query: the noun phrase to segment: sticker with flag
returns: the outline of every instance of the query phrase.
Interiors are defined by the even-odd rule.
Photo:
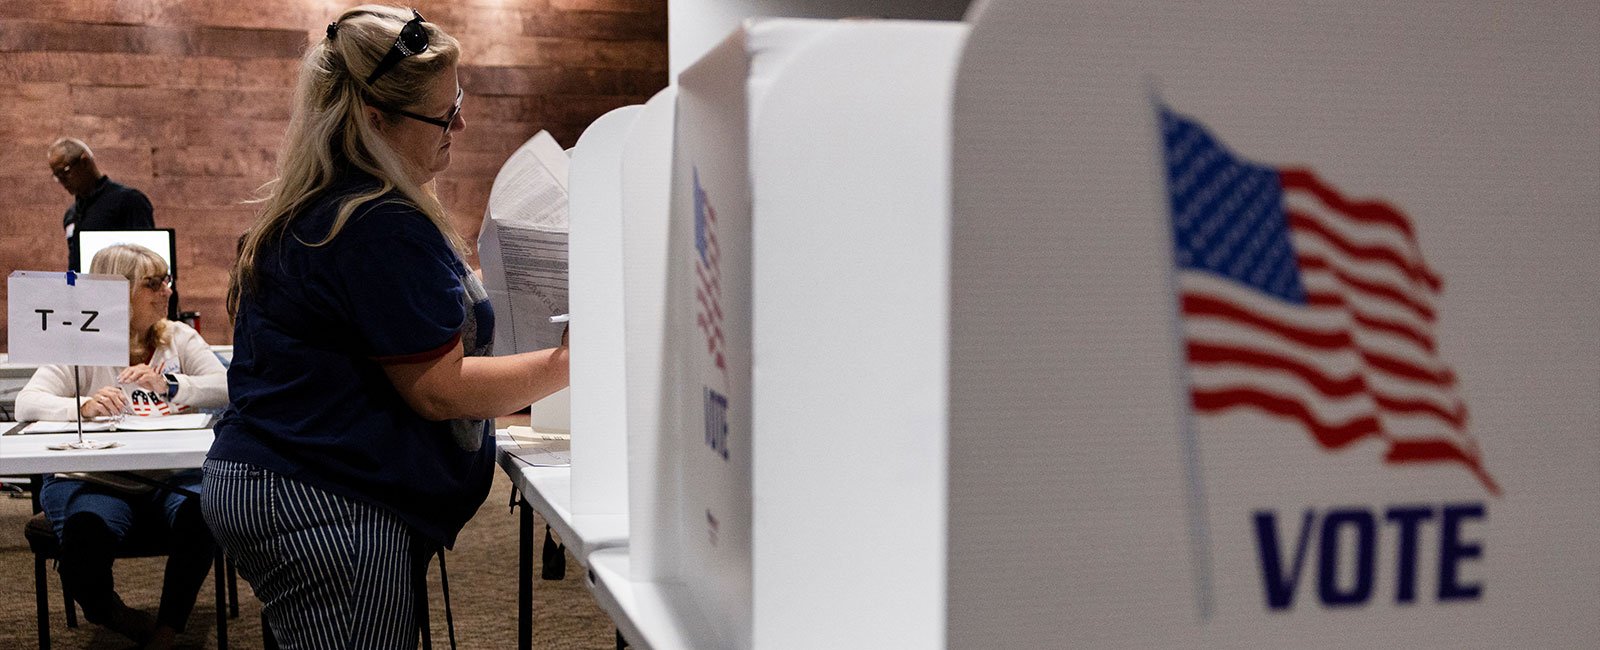
[[[1387,464],[1445,463],[1463,468],[1494,496],[1501,490],[1484,467],[1477,443],[1467,431],[1468,411],[1457,391],[1457,377],[1440,356],[1434,334],[1443,279],[1425,263],[1410,218],[1385,202],[1347,198],[1308,169],[1267,167],[1235,156],[1199,122],[1160,106],[1159,113],[1172,222],[1178,297],[1193,411],[1198,418],[1241,409],[1265,413],[1294,423],[1323,449],[1332,453],[1368,440],[1383,445]]]
[[[716,235],[716,214],[703,188],[696,167],[693,171],[693,186],[695,238],[695,269],[697,280],[695,295],[698,304],[696,322],[706,341],[706,351],[715,368],[721,373],[726,382],[727,369],[724,348],[726,344],[723,332],[723,324],[720,253]]]
[[[706,358],[714,368],[713,374],[705,379],[710,384],[703,387],[704,444],[725,461],[729,460],[728,389],[728,371],[725,352],[726,342],[723,329],[721,253],[716,234],[716,213],[703,187],[696,166],[693,170],[695,258],[696,285],[695,292],[697,305],[696,322],[705,340]]]

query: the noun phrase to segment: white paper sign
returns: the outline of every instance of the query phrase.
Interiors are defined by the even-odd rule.
[[[29,364],[59,364],[97,366],[126,366],[128,359],[129,285],[127,279],[120,276],[75,274],[70,285],[66,272],[13,271],[8,280],[8,349],[10,362]]]

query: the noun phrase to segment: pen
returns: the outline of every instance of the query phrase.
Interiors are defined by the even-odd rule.
[[[549,319],[551,323],[564,323],[569,322],[570,318],[570,314],[562,314],[558,315],[552,316]]]

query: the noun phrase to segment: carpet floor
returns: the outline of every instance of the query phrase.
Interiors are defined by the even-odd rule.
[[[457,646],[464,649],[515,648],[517,628],[517,574],[518,516],[507,509],[511,491],[510,479],[497,470],[492,492],[474,519],[467,525],[447,559]],[[535,566],[533,647],[545,649],[607,649],[615,647],[614,629],[608,617],[598,609],[584,583],[583,568],[569,554],[565,580],[541,581]],[[32,554],[22,532],[32,510],[28,498],[0,498],[0,650],[37,647],[36,614]],[[59,581],[52,567],[48,574],[52,648],[66,649],[128,649],[134,644],[119,635],[79,619],[77,630],[66,627]],[[160,558],[119,559],[114,570],[119,593],[128,605],[154,613],[157,607],[164,560]],[[240,617],[228,621],[227,635],[229,648],[262,648],[259,605],[243,578],[239,579]],[[207,578],[179,648],[217,648],[213,582]],[[437,561],[430,571],[431,630],[434,648],[449,648]],[[538,542],[542,541],[543,520],[537,522]],[[537,564],[540,545],[534,547]]]

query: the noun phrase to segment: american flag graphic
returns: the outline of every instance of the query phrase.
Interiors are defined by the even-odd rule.
[[[724,351],[726,344],[723,332],[724,317],[721,305],[722,294],[720,264],[720,251],[716,236],[716,214],[701,185],[697,168],[693,170],[696,262],[695,269],[698,280],[696,288],[696,298],[698,305],[696,321],[706,341],[707,353],[726,382],[727,369]]]
[[[169,403],[154,392],[140,389],[135,389],[128,392],[129,402],[133,415],[140,416],[160,416],[171,415],[175,412]]]
[[[1307,169],[1266,167],[1235,156],[1200,123],[1162,107],[1160,113],[1173,230],[1177,282],[1193,409],[1200,416],[1241,409],[1262,412],[1297,423],[1323,450],[1334,452],[1368,440],[1384,445],[1386,464],[1447,463],[1469,470],[1490,494],[1499,495],[1499,487],[1483,466],[1478,445],[1468,432],[1468,410],[1457,392],[1457,375],[1440,357],[1434,334],[1443,280],[1424,262],[1411,221],[1397,209],[1380,201],[1350,200]]]

